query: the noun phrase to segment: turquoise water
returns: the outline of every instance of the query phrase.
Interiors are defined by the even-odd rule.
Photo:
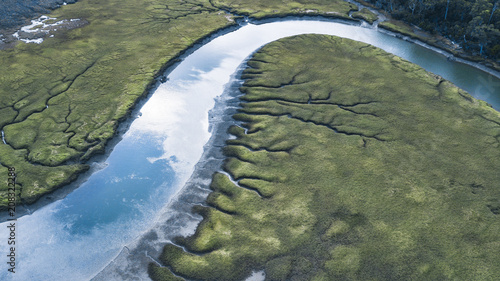
[[[175,176],[174,172],[168,165],[166,160],[161,160],[151,163],[146,159],[150,157],[159,157],[159,146],[150,145],[147,135],[137,140],[126,138],[115,147],[116,151],[129,151],[134,153],[112,153],[107,160],[108,163],[120,163],[120,165],[109,165],[105,170],[97,172],[84,184],[84,188],[77,189],[64,199],[64,212],[54,212],[54,219],[60,222],[70,222],[65,225],[64,230],[73,235],[88,235],[97,229],[101,229],[106,225],[118,220],[131,219],[139,219],[142,215],[140,206],[146,204],[153,204],[153,208],[160,208],[165,202],[159,198],[167,199],[168,189],[159,189],[163,186],[170,186]]]
[[[203,151],[203,146],[210,138],[208,111],[214,106],[214,98],[220,95],[241,62],[264,44],[288,36],[306,33],[331,34],[369,43],[400,56],[450,80],[476,97],[484,99],[500,110],[500,94],[499,79],[468,66],[449,61],[446,57],[417,45],[380,33],[375,29],[324,21],[289,20],[258,25],[248,24],[235,31],[214,39],[190,55],[168,75],[169,80],[161,85],[141,109],[141,116],[133,121],[129,129],[104,163],[95,164],[101,169],[91,175],[87,181],[63,199],[52,203],[17,220],[16,236],[17,274],[7,273],[6,257],[0,257],[0,280],[88,280],[109,263],[121,250],[148,229],[154,226],[158,215],[168,202],[182,187],[191,174]],[[9,237],[5,222],[0,227],[0,237]],[[7,252],[7,241],[0,240],[1,253]]]

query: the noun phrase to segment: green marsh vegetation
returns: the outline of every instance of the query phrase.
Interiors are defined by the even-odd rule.
[[[378,16],[366,8],[364,8],[359,11],[352,13],[352,17],[354,18],[361,19],[366,21],[370,24],[373,24],[378,18]]]
[[[500,275],[500,173],[500,114],[487,105],[442,79],[417,66],[369,45],[335,37],[320,35],[302,35],[279,40],[265,46],[252,57],[245,71],[241,112],[233,116],[244,123],[242,127],[234,126],[229,130],[237,139],[228,140],[225,150],[227,158],[223,168],[229,175],[216,172],[211,183],[212,192],[207,200],[208,207],[195,208],[204,218],[193,236],[178,239],[166,246],[160,259],[164,267],[150,264],[149,273],[154,280],[182,280],[177,276],[197,280],[242,280],[253,271],[265,270],[266,280],[496,280]]]
[[[0,162],[4,171],[6,166],[14,166],[18,172],[18,182],[22,189],[20,196],[22,202],[31,203],[40,196],[67,183],[88,167],[83,162],[97,152],[102,152],[106,144],[116,131],[118,123],[125,118],[139,98],[145,95],[154,78],[169,61],[197,40],[220,28],[234,24],[207,1],[105,1],[85,0],[59,9],[50,15],[59,19],[84,19],[89,23],[84,27],[58,33],[52,38],[46,38],[41,45],[20,43],[14,48],[0,51],[0,56],[3,66],[0,70],[0,127],[4,131],[6,144],[0,144]],[[2,196],[0,204],[4,205],[6,197]]]
[[[0,143],[0,173],[7,175],[7,166],[16,168],[20,203],[31,203],[41,196],[72,181],[82,172],[89,168],[85,163],[92,155],[103,152],[106,144],[116,133],[118,124],[123,121],[140,98],[145,96],[155,77],[182,52],[199,40],[222,28],[235,25],[234,16],[223,11],[246,12],[256,16],[294,14],[304,13],[309,10],[317,10],[321,13],[331,13],[346,16],[353,6],[340,0],[332,1],[290,1],[286,6],[280,1],[245,1],[245,3],[201,0],[141,0],[82,0],[74,4],[61,7],[49,15],[59,20],[68,19],[81,19],[88,23],[84,27],[68,30],[59,30],[52,39],[47,37],[41,45],[20,42],[13,48],[0,50],[0,129],[4,131],[6,144]],[[0,209],[7,205],[7,188],[4,184],[0,189]]]
[[[328,0],[316,0],[312,1],[308,0],[282,1],[252,0],[254,1],[238,0],[232,1],[224,0],[212,0],[211,2],[216,6],[234,13],[248,16],[252,18],[259,19],[271,17],[293,16],[314,15],[318,15],[337,18],[348,19],[353,20],[348,15],[350,11],[357,11],[358,9],[354,4],[343,1],[336,0],[332,1]]]

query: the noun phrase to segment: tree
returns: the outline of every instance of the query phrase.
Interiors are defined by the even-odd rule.
[[[500,37],[500,32],[499,30],[494,28],[494,26],[490,24],[491,25],[477,25],[473,30],[471,33],[471,37],[476,41],[479,46],[480,50],[480,56],[482,56],[484,52],[485,47],[487,47],[498,42],[498,38]]]
[[[450,0],[447,0],[446,8],[444,20],[448,19],[447,18],[448,13],[449,9],[449,6]]]
[[[500,28],[500,13],[498,13],[500,5],[500,0],[394,0],[364,0],[373,3],[391,13],[394,17],[416,25],[425,30],[432,32],[438,32],[442,35],[454,41],[459,42],[465,50],[477,50],[480,55],[496,58],[500,56],[500,38],[498,35]]]
[[[497,8],[499,0],[495,1],[495,2],[492,9],[488,22],[489,25],[490,23],[494,13]]]
[[[411,0],[408,2],[408,6],[411,11],[412,11],[412,15],[414,15],[414,12],[416,8],[416,4],[417,4],[416,0]]]
[[[488,2],[490,1],[484,0],[476,0],[472,6],[472,10],[471,8],[470,13],[473,17],[480,17],[483,19],[483,23],[487,22],[490,13],[489,12],[491,9],[492,4]]]

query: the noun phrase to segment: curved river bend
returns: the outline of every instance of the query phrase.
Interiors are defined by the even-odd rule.
[[[153,227],[165,205],[184,185],[192,173],[203,152],[203,147],[210,137],[208,112],[214,105],[214,99],[221,94],[240,64],[261,46],[277,39],[298,34],[313,33],[336,35],[368,43],[409,60],[451,81],[477,98],[488,101],[495,109],[500,110],[500,80],[475,68],[448,60],[444,56],[415,44],[404,41],[380,32],[376,29],[325,21],[309,20],[287,20],[258,25],[247,24],[235,31],[216,38],[191,54],[169,74],[169,80],[161,85],[141,109],[141,116],[134,120],[129,129],[104,163],[100,163],[102,169],[92,174],[86,182],[67,196],[17,220],[16,225],[16,274],[8,273],[7,256],[0,257],[0,280],[88,280],[105,267],[120,251],[147,230]],[[7,253],[8,223],[1,223],[0,228],[0,253]]]

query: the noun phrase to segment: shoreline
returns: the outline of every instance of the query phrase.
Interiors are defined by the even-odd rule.
[[[363,20],[348,20],[341,18],[333,19],[321,15],[313,16],[309,15],[299,16],[289,15],[291,16],[274,17],[276,18],[269,17],[258,19],[253,19],[249,18],[247,22],[254,24],[262,24],[272,22],[291,20],[309,20],[330,21],[338,22],[349,25],[358,25],[364,28],[377,30],[377,31],[408,42],[413,43],[433,51],[445,57],[449,60],[468,65],[482,71],[499,79],[500,79],[500,71],[485,65],[480,62],[465,59],[465,58],[457,56],[446,49],[435,46],[428,43],[412,37],[403,33],[392,31],[377,25],[381,22],[376,21],[373,25],[364,26],[358,23],[366,22]],[[380,17],[380,13],[376,15]]]
[[[85,182],[93,173],[105,167],[105,161],[113,150],[115,145],[119,142],[137,116],[143,104],[148,101],[157,88],[173,69],[186,57],[206,43],[205,40],[209,41],[216,37],[240,28],[242,26],[237,22],[229,26],[215,31],[205,37],[198,39],[193,45],[181,52],[168,62],[153,79],[145,94],[140,97],[129,112],[125,115],[124,120],[119,120],[119,124],[114,135],[106,144],[104,154],[97,154],[88,159],[85,163],[91,162],[91,169],[79,175],[77,180],[70,184],[43,196],[33,204],[27,206],[37,210],[51,203],[61,199]],[[183,206],[182,203],[189,203],[189,200],[198,200],[198,196],[191,194],[185,194],[185,191],[191,191],[200,190],[195,185],[200,176],[197,172],[198,169],[203,169],[202,167],[209,165],[207,162],[212,160],[208,156],[209,151],[213,151],[221,147],[215,145],[215,139],[217,139],[218,129],[215,125],[212,129],[212,136],[209,141],[204,147],[204,152],[202,157],[195,167],[194,171],[186,185],[178,190],[167,205],[172,207]],[[151,256],[151,252],[143,252],[143,249],[131,249],[125,245],[116,258],[112,260],[110,264],[106,265],[92,280],[110,280],[100,274],[105,271],[110,266],[119,266],[117,263],[126,256],[134,256],[134,261],[146,259],[148,263],[157,261]],[[256,19],[252,19],[246,20],[251,23],[258,24],[268,22],[285,21],[289,18],[299,19],[306,19],[308,18],[317,20],[323,16],[307,15],[302,16],[291,16],[274,18]],[[183,228],[179,224],[187,225],[200,218],[191,216],[190,212],[186,214],[179,214],[176,218],[174,213],[169,219],[182,221],[180,223],[174,221],[172,227]],[[150,230],[143,234],[144,239],[139,242],[133,242],[136,246],[140,243],[146,245],[152,240],[146,240],[155,236]],[[423,46],[439,53],[447,51],[428,45],[430,47]],[[229,136],[228,132],[223,132],[220,138]],[[400,38],[417,44],[421,43],[424,44],[426,42],[412,41]],[[484,71],[477,62],[478,65],[470,65]],[[324,17],[324,21],[332,21],[332,18]],[[203,204],[206,197],[196,204]],[[206,189],[207,195],[212,191],[210,189]],[[30,208],[27,208],[28,213],[31,213]],[[162,211],[158,218],[165,213]],[[340,18],[333,21],[342,21]],[[236,81],[231,80],[230,85]],[[348,24],[354,24],[347,20]],[[156,252],[161,254],[161,250]],[[375,27],[366,27],[370,29]],[[184,199],[187,201],[179,201]],[[241,64],[246,63],[246,60]],[[188,185],[192,186],[190,189]],[[182,215],[186,216],[181,218]],[[178,210],[185,211],[183,209]],[[182,207],[187,208],[187,206]]]
[[[433,51],[445,57],[449,60],[468,65],[484,72],[499,79],[500,79],[500,71],[487,66],[478,62],[473,61],[462,58],[457,56],[445,49],[430,44],[424,41],[417,39],[411,37],[402,33],[392,31],[387,29],[383,27],[377,27],[377,31],[394,37],[411,43],[416,44],[425,48]]]
[[[331,48],[333,53],[321,54],[332,45],[328,40],[322,47],[318,40],[304,41],[304,36],[298,39],[271,43],[255,59],[256,70],[248,83],[247,100],[254,101],[254,106],[244,106],[248,126],[263,133],[245,137],[239,130],[240,142],[232,143],[244,147],[232,150],[233,162],[227,165],[233,175],[241,179],[268,179],[278,193],[268,201],[245,195],[226,179],[213,183],[216,194],[210,202],[218,211],[211,211],[194,237],[182,241],[184,246],[169,245],[162,256],[163,268],[151,265],[153,280],[171,280],[173,272],[191,279],[222,279],[241,280],[252,270],[264,268],[268,276],[277,277],[276,268],[287,267],[277,280],[292,276],[307,279],[335,276],[336,268],[347,268],[342,277],[373,276],[373,253],[379,255],[377,268],[390,267],[379,276],[415,276],[415,266],[399,271],[405,263],[426,254],[420,264],[427,265],[436,263],[437,272],[420,272],[422,278],[441,275],[439,267],[456,268],[457,276],[462,276],[462,266],[450,261],[451,267],[440,264],[439,255],[426,257],[443,243],[430,242],[408,259],[408,242],[394,245],[394,236],[403,233],[418,233],[407,238],[415,248],[422,236],[434,241],[463,240],[463,225],[453,224],[458,234],[451,238],[440,229],[441,219],[463,221],[460,211],[465,204],[480,213],[476,217],[494,221],[498,208],[489,206],[491,214],[484,207],[484,199],[470,193],[470,188],[453,188],[457,178],[475,188],[477,171],[486,171],[494,177],[481,183],[486,187],[496,183],[497,174],[473,149],[495,152],[490,141],[482,141],[485,150],[474,136],[489,129],[499,113],[486,108],[485,103],[469,104],[467,95],[450,85],[450,92],[444,92],[433,76],[420,67],[416,76],[405,67],[395,69],[390,66],[399,59],[384,52],[371,55],[368,70],[366,57],[358,55],[359,63],[352,60],[342,61],[344,56],[356,57],[361,44],[352,41],[352,47],[336,37],[338,48]],[[323,96],[316,92],[317,110],[306,111],[319,82],[303,88],[280,88],[291,76],[292,85],[318,81],[332,81],[323,92]],[[347,105],[362,108],[353,119],[351,110],[331,117],[329,107],[343,106],[346,100],[358,101]],[[454,120],[469,120],[471,114],[485,115],[484,120],[476,119],[472,129],[463,126],[463,132],[449,125]],[[427,214],[429,209],[435,211],[430,227],[418,225],[420,212]],[[482,167],[462,173],[463,152],[475,156],[470,167]],[[382,173],[401,175],[401,179],[390,178],[386,182],[379,177],[381,170],[372,161],[391,163],[383,167]],[[406,206],[413,208],[405,215],[418,224],[402,225],[397,216]],[[440,156],[437,162],[430,148],[447,156],[459,158],[449,170],[446,164],[450,158]],[[293,260],[303,256],[309,266],[301,270],[283,258]],[[352,92],[351,87],[342,88],[343,81],[356,81],[365,91]],[[297,149],[295,158],[270,154],[288,148]],[[365,122],[370,122],[369,130],[387,133],[384,138],[373,140],[372,131],[363,132]],[[363,267],[334,262],[347,256],[355,258]],[[433,184],[445,174],[450,184],[438,189]],[[362,132],[337,131],[335,127],[352,125]],[[397,215],[379,216],[388,201],[393,201],[389,212]],[[303,74],[308,78],[295,83],[293,78],[311,69],[315,72]],[[343,114],[350,123],[335,124],[331,118],[342,118]],[[444,245],[441,252],[456,253],[456,247]],[[379,190],[373,190],[373,179],[384,181]],[[367,85],[360,74],[374,73]],[[338,65],[337,72],[328,75],[328,65]],[[291,234],[297,225],[306,229],[295,236]],[[385,121],[369,121],[368,112]],[[339,88],[345,90],[325,98],[328,92]],[[428,128],[413,120],[430,121]],[[369,159],[369,164],[360,166],[360,159]],[[312,202],[299,209],[297,202]],[[470,268],[472,277],[478,265],[473,264]],[[282,94],[292,96],[280,103]],[[318,159],[326,164],[316,169]],[[464,253],[464,257],[477,260],[475,256]],[[271,178],[277,173],[285,173],[278,179]],[[455,146],[442,139],[458,141]],[[254,184],[264,190],[268,184]],[[309,69],[308,62],[320,63]],[[356,168],[372,166],[372,171]],[[416,187],[424,191],[415,196]],[[363,242],[358,237],[373,237]],[[350,247],[360,251],[345,252]],[[466,240],[476,249],[477,243]],[[378,107],[381,102],[392,106]],[[292,54],[299,58],[286,60]],[[478,234],[484,232],[473,225]],[[342,71],[353,64],[351,71]],[[418,184],[411,181],[416,175]],[[380,82],[384,86],[373,89]],[[418,173],[404,173],[418,169]],[[408,165],[399,165],[409,159]],[[384,251],[380,251],[378,245],[383,245]],[[371,103],[379,103],[372,109]],[[339,221],[345,221],[341,229]],[[266,243],[271,237],[274,243]]]
[[[480,62],[467,59],[463,57],[454,54],[444,47],[435,46],[419,39],[414,38],[409,35],[403,33],[390,30],[378,25],[380,23],[391,19],[384,15],[378,11],[377,16],[385,18],[382,20],[378,20],[372,25],[363,20],[353,18],[350,20],[341,17],[335,18],[322,15],[307,15],[307,14],[296,16],[298,15],[278,16],[272,16],[260,18],[246,18],[249,23],[256,24],[262,24],[272,22],[291,20],[313,20],[338,22],[349,25],[358,25],[364,28],[374,29],[380,32],[408,42],[416,44],[440,54],[444,56],[449,60],[451,60],[468,65],[500,79],[500,70],[484,65],[482,62],[487,63],[486,59]],[[354,4],[358,2],[352,0],[347,2]],[[367,23],[369,26],[363,26],[362,23]],[[360,6],[370,7],[359,3]],[[373,12],[375,9],[369,9]]]
[[[67,184],[41,196],[33,204],[22,204],[16,206],[16,217],[17,219],[30,214],[54,202],[62,199],[88,180],[89,177],[94,173],[101,170],[106,167],[106,160],[127,131],[131,124],[138,117],[142,107],[154,93],[161,84],[168,79],[168,75],[187,57],[204,45],[210,41],[220,36],[231,32],[240,28],[242,21],[240,18],[235,18],[235,21],[229,25],[220,29],[215,30],[194,42],[187,48],[178,53],[161,68],[152,78],[145,91],[136,101],[132,107],[122,118],[117,120],[118,124],[114,134],[107,142],[104,147],[104,151],[97,151],[82,163],[90,166],[89,169],[77,175],[76,179]],[[6,222],[10,216],[7,208],[4,210],[0,210],[0,223]]]
[[[92,174],[106,167],[105,162],[117,143],[121,140],[131,124],[137,117],[142,107],[156,90],[158,86],[168,79],[168,74],[185,58],[210,41],[218,37],[236,30],[248,23],[252,23],[257,25],[271,22],[291,20],[314,20],[334,22],[338,22],[350,25],[355,25],[363,22],[356,19],[349,20],[341,17],[303,14],[297,15],[287,15],[264,17],[257,19],[231,13],[235,20],[224,27],[214,30],[205,36],[198,39],[186,48],[178,53],[153,75],[144,92],[136,101],[130,110],[121,118],[117,120],[117,127],[114,134],[106,143],[103,150],[96,150],[86,159],[80,163],[91,167],[82,173],[77,174],[75,179],[50,192],[43,195],[30,204],[20,204],[16,206],[16,218],[28,215],[54,202],[62,199],[88,180]],[[0,223],[6,222],[9,217],[8,208],[0,209]]]
[[[147,271],[149,263],[153,262],[161,266],[158,260],[164,246],[178,236],[187,236],[193,234],[202,219],[201,215],[193,212],[193,206],[206,206],[206,198],[212,191],[209,187],[214,173],[221,170],[225,158],[222,151],[226,141],[231,136],[228,132],[228,127],[242,123],[231,118],[239,108],[240,98],[242,94],[239,90],[243,82],[241,75],[250,56],[239,65],[237,70],[232,76],[229,82],[225,85],[223,93],[218,97],[214,106],[209,112],[209,129],[212,135],[209,140],[204,146],[203,154],[195,166],[194,170],[187,182],[178,190],[174,194],[158,214],[153,226],[144,232],[129,244],[124,246],[117,256],[102,268],[91,280],[97,281],[114,280],[130,280],[134,278],[149,278]]]
[[[257,25],[272,22],[277,22],[291,20],[311,20],[333,22],[338,22],[349,25],[359,25],[365,28],[371,29],[375,29],[379,32],[416,44],[431,50],[457,62],[471,66],[500,79],[500,72],[477,62],[470,61],[456,56],[444,49],[439,48],[413,38],[402,33],[398,33],[382,28],[378,28],[377,21],[374,25],[362,26],[365,21],[356,19],[348,20],[344,18],[305,14],[297,15],[293,14],[287,16],[281,15],[257,18],[248,17],[235,14],[230,14],[234,16],[234,22],[230,23],[225,27],[214,30],[205,36],[198,39],[185,49],[181,51],[165,64],[158,72],[154,74],[144,93],[138,98],[131,109],[121,118],[117,120],[118,125],[113,136],[107,142],[103,151],[97,151],[82,163],[91,166],[88,170],[77,175],[77,178],[69,183],[49,193],[43,195],[33,203],[28,205],[24,204],[16,206],[16,217],[18,218],[31,213],[53,202],[60,200],[84,183],[93,173],[102,169],[106,166],[105,161],[126,132],[131,124],[137,117],[142,107],[149,99],[156,90],[160,84],[168,79],[168,75],[184,58],[188,56],[208,42],[222,35],[229,33],[238,29],[247,23],[251,23]],[[4,222],[9,218],[7,209],[0,211],[0,222]]]
[[[446,52],[448,58],[452,57],[455,60],[477,68],[487,73],[491,73],[493,70],[493,75],[500,79],[500,66],[497,62],[484,58],[475,56],[462,50],[460,46],[460,51],[454,51],[453,48],[447,40],[451,42],[448,38],[444,37],[440,34],[433,35],[433,34],[415,25],[406,22],[402,20],[395,20],[392,16],[382,9],[376,7],[372,4],[362,0],[345,0],[345,1],[358,5],[358,7],[363,6],[370,9],[373,12],[380,18],[381,17],[384,19],[376,21],[374,27],[376,27],[392,33],[385,33],[391,35],[396,34],[395,37],[400,38],[409,42],[416,43],[424,47],[434,50],[440,50]],[[407,33],[392,28],[387,26],[378,26],[378,24],[382,22],[400,24],[412,29],[412,31]],[[419,29],[417,31],[430,39],[435,39],[436,43],[429,40],[425,40],[416,33],[415,29]],[[415,41],[408,40],[406,37],[410,38]]]

